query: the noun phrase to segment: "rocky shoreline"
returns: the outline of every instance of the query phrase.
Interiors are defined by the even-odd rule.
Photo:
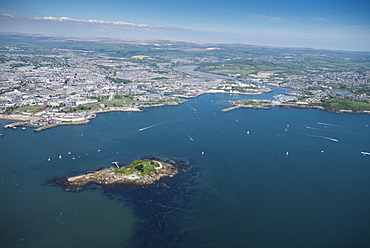
[[[143,175],[139,173],[127,174],[116,172],[114,167],[109,168],[96,171],[91,173],[75,176],[74,177],[58,178],[51,179],[46,182],[46,185],[54,185],[62,187],[66,191],[73,191],[77,192],[87,188],[93,185],[99,185],[105,187],[113,187],[119,185],[125,188],[133,189],[136,188],[142,188],[152,184],[161,179],[167,177],[174,177],[178,173],[180,168],[184,167],[184,164],[178,163],[168,163],[156,161],[152,160],[159,165],[154,172],[151,172]]]
[[[17,114],[6,115],[0,116],[0,120],[18,121],[18,122],[6,125],[4,128],[13,127],[23,126],[30,127],[35,127],[34,131],[38,132],[55,127],[59,126],[68,125],[82,125],[89,124],[96,116],[98,114],[113,112],[145,112],[141,108],[155,107],[168,106],[174,106],[185,102],[185,100],[177,104],[171,103],[161,103],[150,105],[139,105],[135,107],[111,107],[95,109],[88,113],[88,117],[84,120],[80,121],[69,121],[48,123],[45,118],[36,116]],[[43,125],[39,126],[33,125],[32,123],[40,123]]]
[[[288,104],[274,104],[270,103],[254,105],[253,104],[247,105],[238,103],[238,104],[233,105],[232,107],[221,110],[223,112],[231,111],[231,110],[239,108],[244,108],[261,109],[265,109],[267,110],[276,107],[283,109],[288,109],[292,108],[299,109],[318,109],[323,110],[334,113],[338,113],[357,114],[370,114],[370,111],[363,111],[343,110],[337,110],[339,111],[333,110],[328,110],[321,106],[312,105],[308,105]]]

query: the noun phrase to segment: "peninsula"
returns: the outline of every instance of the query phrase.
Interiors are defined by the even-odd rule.
[[[370,114],[370,105],[367,103],[360,104],[355,102],[353,103],[349,101],[346,102],[347,104],[340,102],[342,104],[340,105],[336,102],[335,108],[331,105],[323,103],[311,103],[295,101],[293,102],[285,102],[266,100],[259,100],[251,99],[246,101],[242,100],[236,101],[231,103],[232,107],[227,108],[220,111],[225,112],[230,111],[239,108],[267,109],[271,108],[276,107],[284,109],[292,108],[303,109],[318,109],[327,111],[335,113],[347,113],[352,114],[356,113],[363,114]]]
[[[117,185],[121,185],[130,188],[145,187],[165,177],[174,177],[178,172],[179,167],[176,163],[172,164],[148,159],[136,160],[129,165],[124,167],[119,166],[118,162],[112,162],[113,167],[100,170],[86,174],[58,179],[51,179],[46,182],[47,185],[56,185],[65,188],[65,191],[80,191],[93,185],[93,184],[105,187],[109,187]]]

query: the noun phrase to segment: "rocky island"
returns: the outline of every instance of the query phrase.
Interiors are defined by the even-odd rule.
[[[56,179],[51,179],[46,182],[47,185],[56,185],[65,188],[65,191],[80,191],[95,184],[106,187],[120,185],[131,188],[145,187],[165,177],[173,177],[178,173],[179,165],[177,164],[173,164],[147,159],[142,160],[135,160],[129,165],[124,167],[120,167],[117,162],[113,162],[114,167],[103,169],[90,173],[71,177]]]

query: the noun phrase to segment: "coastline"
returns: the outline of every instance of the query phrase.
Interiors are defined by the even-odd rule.
[[[204,92],[190,95],[186,95],[178,94],[173,95],[173,96],[183,98],[189,99],[198,97],[202,95],[209,94],[229,94],[248,95],[261,95],[274,91],[270,88],[267,88],[265,91],[251,92],[230,91],[218,90],[208,90]]]
[[[80,121],[62,121],[51,123],[47,122],[46,118],[42,117],[27,115],[16,114],[6,115],[0,116],[0,120],[13,121],[17,121],[10,124],[5,125],[4,128],[12,128],[20,126],[31,127],[35,127],[34,132],[38,132],[55,127],[59,126],[68,125],[83,125],[91,123],[91,119],[95,119],[97,114],[112,112],[144,112],[144,110],[137,108],[129,107],[131,108],[123,107],[110,107],[105,109],[102,108],[94,110],[88,113],[88,117],[84,120]],[[144,106],[147,107],[153,107],[168,106],[165,104],[158,104],[151,106]],[[42,124],[42,126],[36,125],[38,124]],[[139,107],[144,107],[143,105]]]
[[[242,108],[263,109],[267,110],[276,107],[283,109],[295,108],[296,109],[317,109],[322,110],[333,113],[344,114],[342,113],[349,114],[366,114],[370,115],[370,111],[362,111],[342,110],[337,110],[339,111],[333,110],[328,110],[321,106],[311,105],[286,104],[280,103],[279,104],[265,103],[266,104],[252,105],[238,104],[234,106],[224,109],[220,110],[223,112],[227,112],[235,109]]]
[[[96,114],[106,113],[111,112],[141,112],[145,111],[137,108],[125,108],[115,107],[111,107],[107,109],[98,109],[90,112],[89,114],[90,114],[88,118],[87,119],[83,121],[79,121],[73,122],[74,121],[68,122],[54,123],[43,126],[35,129],[34,131],[37,132],[52,128],[54,127],[66,125],[84,125],[93,122],[90,120],[96,118]]]
[[[76,122],[60,123],[55,123],[47,125],[34,129],[34,132],[38,132],[55,127],[59,126],[68,125],[83,125],[88,124],[92,121],[90,120],[85,120],[87,121]]]
[[[33,132],[38,132],[58,126],[69,125],[85,125],[91,123],[98,113],[99,114],[113,112],[145,112],[141,108],[169,106],[176,106],[186,101],[185,99],[183,102],[176,104],[166,104],[162,103],[150,105],[140,105],[137,107],[112,107],[95,109],[87,113],[88,117],[84,120],[72,121],[74,120],[66,121],[62,121],[50,123],[43,117],[28,115],[17,114],[5,115],[0,116],[0,120],[15,121],[15,122],[5,125],[4,128],[15,128],[19,126],[30,127],[35,128]],[[231,107],[220,110],[223,112],[227,112],[235,109],[242,108],[263,109],[267,110],[268,109],[277,107],[283,109],[295,108],[298,109],[317,109],[340,114],[366,114],[370,115],[370,111],[337,110],[332,110],[326,109],[322,106],[312,105],[274,103],[270,102],[260,103],[258,105],[252,104],[245,105],[238,102],[233,102]],[[231,94],[256,95],[260,95],[268,92],[258,92],[254,93],[240,92],[216,92],[208,91],[199,95],[208,94],[224,93]],[[199,96],[183,96],[178,95],[178,97],[189,98],[194,98]]]
[[[16,114],[6,115],[0,116],[0,119],[14,121],[18,121],[18,122],[5,125],[4,128],[12,128],[16,129],[17,126],[33,127],[35,132],[38,132],[55,127],[65,125],[83,125],[91,123],[91,119],[95,118],[97,114],[112,112],[143,112],[142,108],[154,107],[169,106],[175,106],[185,102],[185,99],[194,98],[204,94],[215,94],[220,93],[229,94],[252,95],[261,95],[273,91],[270,87],[265,89],[252,92],[253,91],[246,91],[244,92],[235,90],[231,91],[219,90],[207,90],[199,93],[188,95],[172,95],[175,97],[181,97],[180,102],[167,102],[148,105],[144,104],[139,104],[134,107],[111,107],[94,109],[89,112],[85,112],[85,116],[75,116],[74,119],[70,117],[68,119],[63,117],[40,117],[28,115]],[[199,76],[198,73],[202,73],[202,77],[211,78],[236,79],[234,78],[221,75],[195,71],[196,66],[184,66],[175,68],[175,70],[186,73]],[[181,68],[185,68],[187,70],[178,70]]]

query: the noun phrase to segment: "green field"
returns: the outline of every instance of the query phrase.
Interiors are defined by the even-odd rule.
[[[362,59],[360,58],[345,58],[346,53],[341,56],[313,56],[311,53],[306,55],[302,55],[302,57],[293,61],[270,62],[265,60],[256,59],[238,60],[232,60],[221,63],[203,63],[195,70],[225,75],[234,74],[241,74],[241,78],[251,74],[255,74],[261,71],[275,71],[277,76],[296,75],[315,74],[325,72],[357,71],[366,72],[370,66],[370,59],[366,57]]]
[[[363,111],[370,111],[370,103],[368,102],[360,102],[347,99],[342,99],[334,98],[332,99],[328,99],[319,104],[315,104],[315,105],[319,105],[323,107],[328,110],[338,111],[341,110]]]
[[[26,106],[28,107],[23,107],[17,108],[17,110],[22,111],[36,111],[41,107],[37,106]]]

